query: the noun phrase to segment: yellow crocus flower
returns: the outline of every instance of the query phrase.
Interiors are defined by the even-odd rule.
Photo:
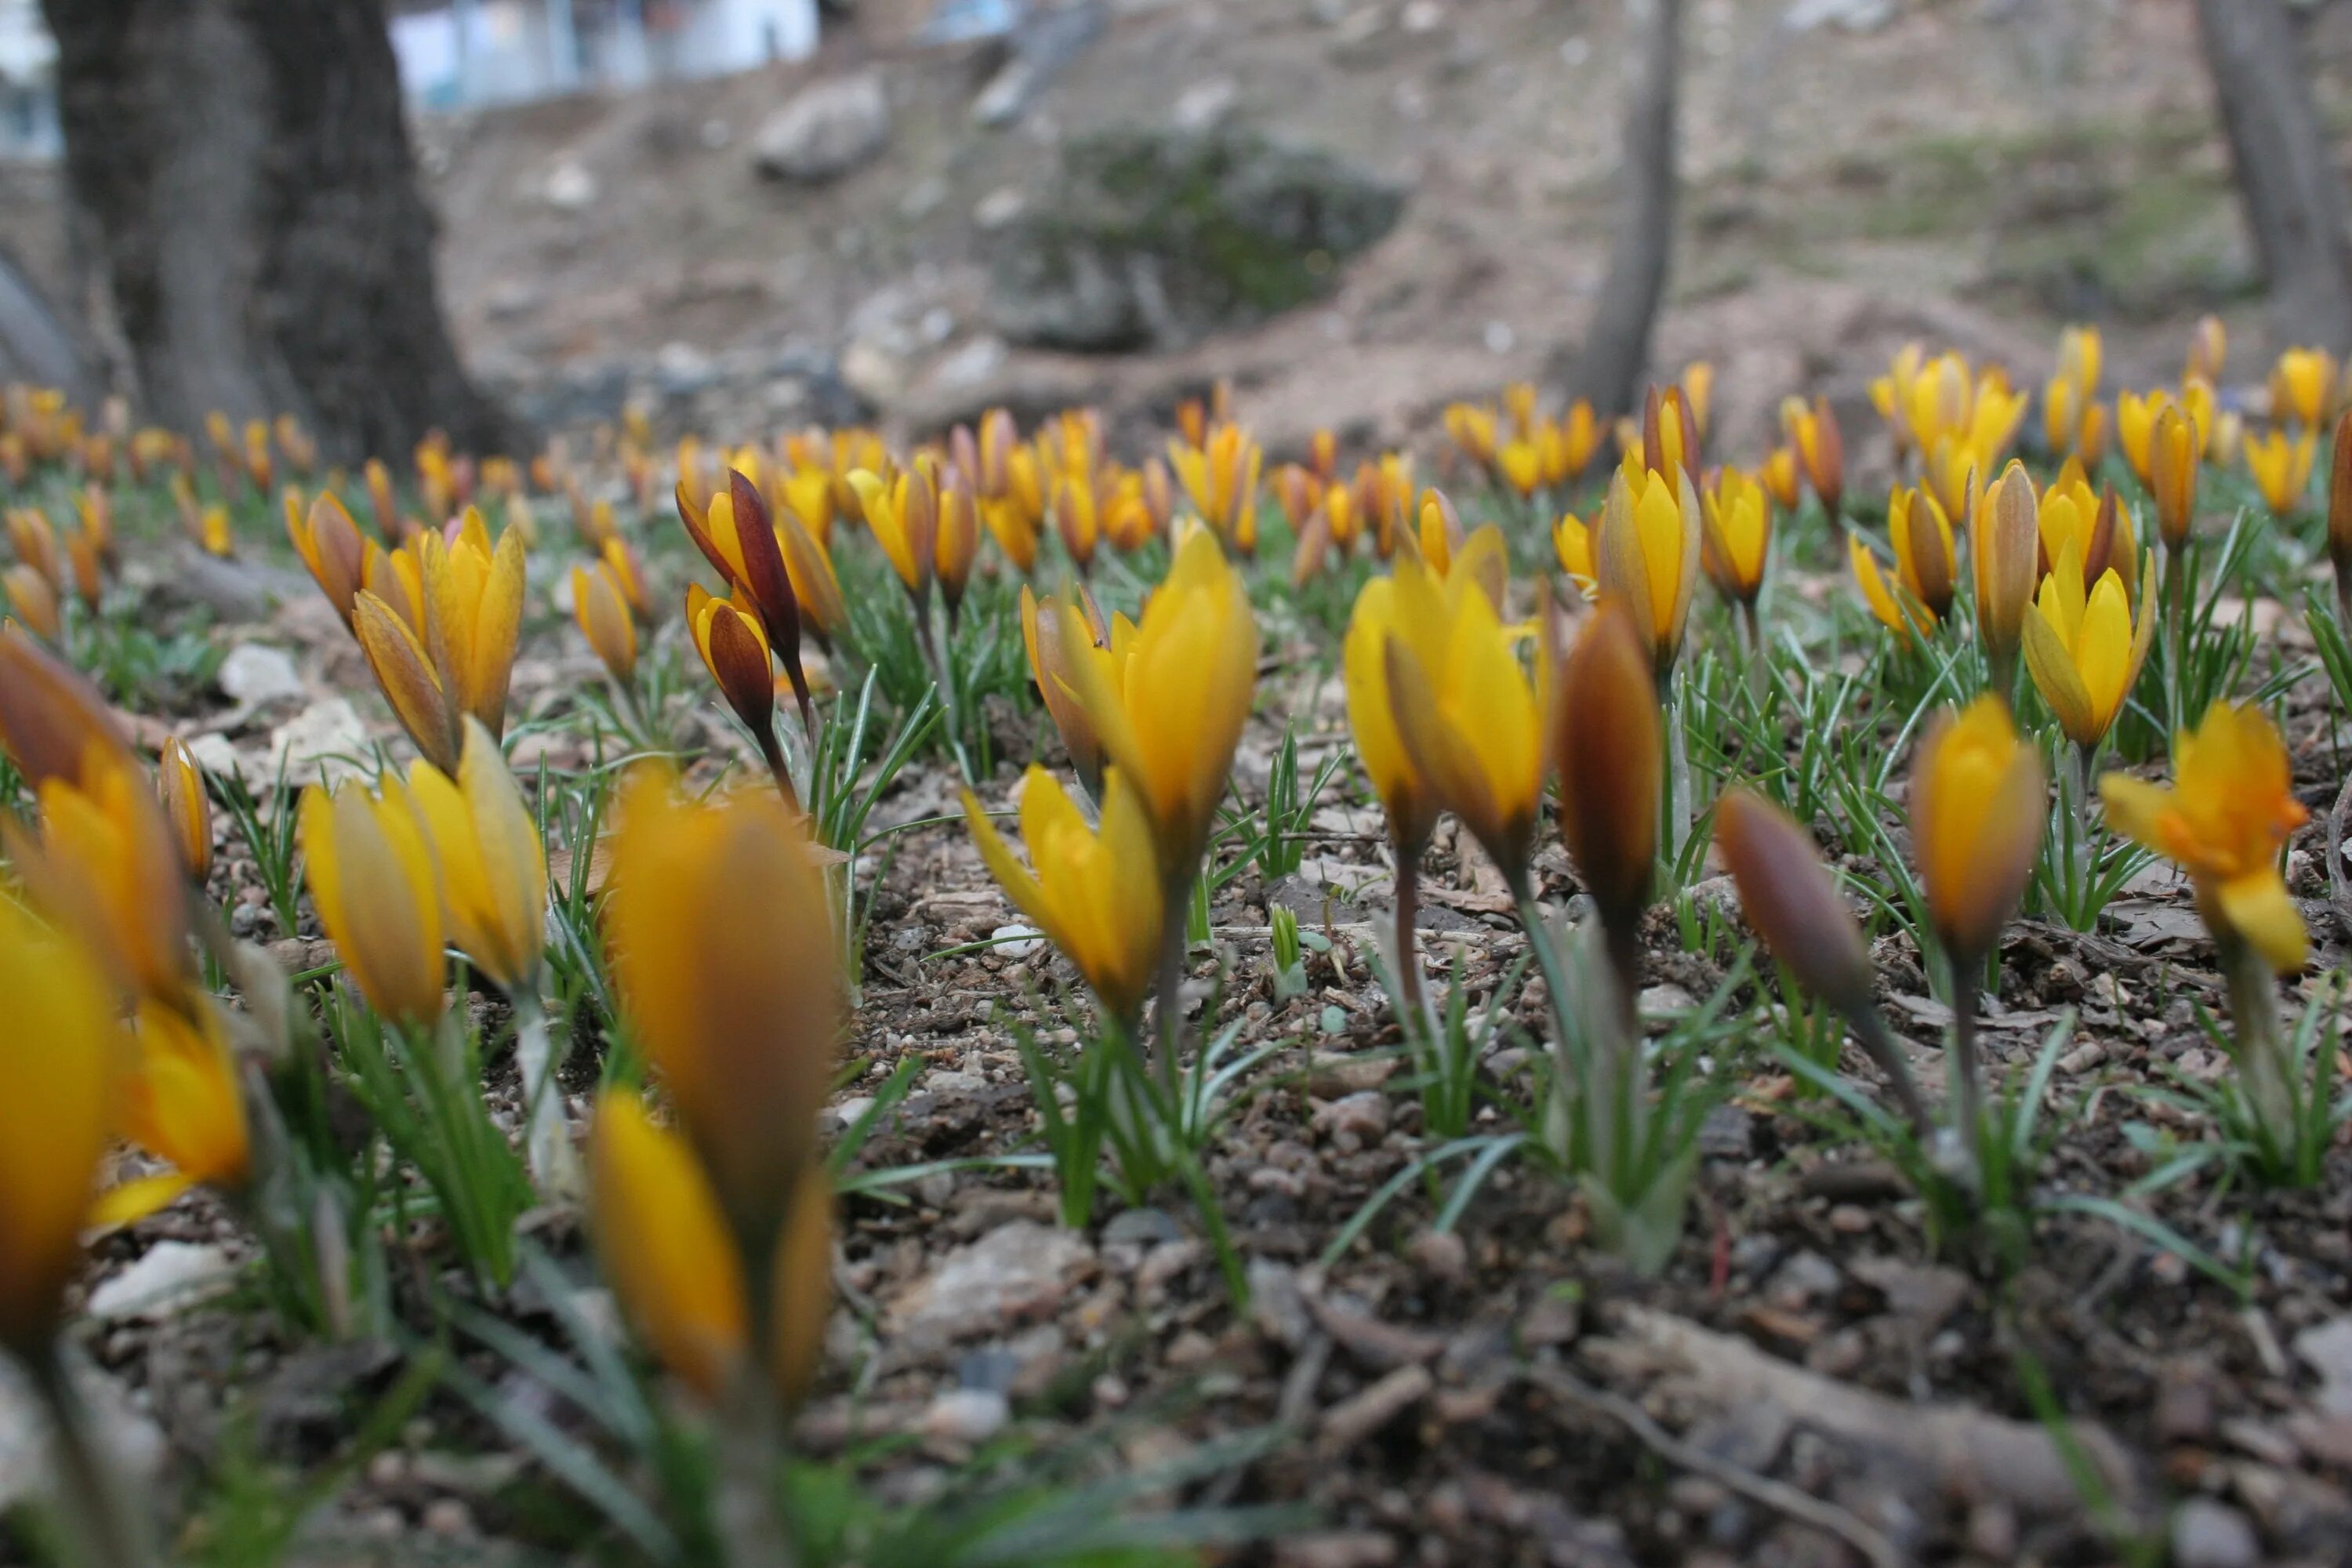
[[[384,775],[379,795],[351,780],[330,792],[317,784],[306,787],[301,799],[298,829],[310,887],[321,925],[362,994],[377,1014],[399,1026],[422,1029],[436,1021],[443,1009],[446,980],[442,900],[434,859],[416,805],[397,775]]]
[[[2155,434],[2158,421],[2167,411],[2179,408],[2177,401],[2168,393],[2158,389],[2144,395],[2124,392],[2116,399],[2116,435],[2126,462],[2144,488],[2153,489],[2152,463]]]
[[[2103,497],[2093,491],[2077,459],[2069,457],[2059,474],[2037,499],[2037,530],[2041,546],[2040,569],[2043,575],[2055,569],[2065,546],[2071,542],[2085,590],[2110,568],[2116,570],[2128,603],[2137,585],[2138,544],[2133,517],[2110,489]]]
[[[1581,593],[1590,597],[1597,593],[1598,573],[1591,530],[1579,517],[1564,513],[1552,531],[1555,552],[1561,567]]]
[[[2185,377],[2218,383],[2226,359],[2228,339],[2225,326],[2218,317],[2209,313],[2200,319],[2193,329],[2186,361]]]
[[[1931,633],[1948,613],[1956,591],[1958,570],[1954,530],[1938,502],[1924,489],[1897,489],[1889,495],[1888,525],[1896,572],[1891,584],[1858,533],[1849,538],[1849,554],[1854,575],[1876,617],[1897,633]]]
[[[105,960],[121,988],[134,996],[178,996],[193,973],[185,870],[162,804],[137,763],[127,752],[93,748],[77,778],[52,776],[37,785],[40,824],[37,835],[13,817],[0,818],[0,842],[38,908]]]
[[[1701,509],[1686,472],[1678,467],[1663,470],[1643,467],[1640,459],[1628,458],[1613,479],[1598,532],[1600,596],[1622,600],[1649,641],[1659,682],[1663,685],[1679,652],[1698,574],[1702,525]]]
[[[1935,931],[1962,984],[1991,948],[2021,896],[2040,846],[2046,810],[2046,785],[2039,752],[2021,739],[2000,698],[1988,693],[1961,711],[1938,714],[1920,745],[1910,780],[1914,851]]]
[[[2329,421],[2336,394],[2337,362],[2328,351],[2307,348],[2291,348],[2281,353],[2270,375],[2271,417],[2275,421],[2294,421],[2306,433],[2312,433]]]
[[[1125,773],[1152,822],[1163,889],[1173,898],[1189,886],[1227,784],[1232,761],[1254,694],[1258,641],[1246,586],[1207,531],[1195,529],[1178,545],[1167,578],[1150,595],[1130,637],[1114,633],[1108,656],[1073,658],[1071,686],[1102,745],[1105,759]],[[1071,605],[1060,605],[1062,650],[1084,655],[1094,646]]]
[[[2169,551],[2185,545],[2193,524],[2201,441],[2195,426],[2180,406],[2171,405],[2158,414],[2151,432],[2147,483],[2155,503],[2158,534]]]
[[[26,629],[52,645],[59,643],[62,633],[62,608],[56,586],[32,566],[20,563],[0,573],[0,587],[4,585],[9,611]]]
[[[176,736],[166,741],[158,765],[159,793],[184,866],[191,879],[201,887],[208,876],[213,852],[211,809],[204,774],[185,742]]]
[[[1423,616],[1407,625],[1398,615],[1398,584],[1391,577],[1368,579],[1356,600],[1343,647],[1347,710],[1357,757],[1382,804],[1391,842],[1402,862],[1417,858],[1433,828],[1440,807],[1432,787],[1415,767],[1395,721],[1390,686],[1388,644],[1392,637],[1423,637],[1423,645],[1410,650],[1409,657],[1423,668],[1440,667],[1446,653],[1431,637],[1440,626],[1435,617]]]
[[[2110,826],[2179,865],[2191,875],[2203,919],[2217,934],[2250,942],[2276,970],[2293,971],[2305,961],[2307,937],[2301,916],[2278,871],[2278,851],[2309,814],[2293,794],[2290,764],[2282,738],[2268,718],[2255,707],[2216,702],[2193,732],[2183,731],[2174,739],[2174,784],[2169,789],[2112,772],[2101,778],[2100,790]]]
[[[0,1062],[8,1088],[0,1097],[0,1346],[26,1357],[40,1353],[58,1322],[64,1290],[82,1262],[81,1240],[99,1171],[116,1118],[122,1065],[131,1058],[112,988],[82,946],[45,926],[15,902],[0,897],[0,995],[6,996],[10,1026],[0,1033]]]
[[[729,1228],[711,1184],[687,1139],[656,1121],[635,1091],[614,1087],[599,1096],[591,1144],[592,1229],[600,1265],[624,1312],[667,1369],[708,1404],[721,1404],[751,1368],[751,1308],[746,1293],[747,1263]],[[819,1364],[829,1292],[832,1196],[822,1166],[811,1165],[798,1177],[772,1261],[766,1303],[774,1327],[765,1337],[759,1360],[768,1390],[788,1409],[804,1398]]]
[[[2315,456],[2315,437],[2308,428],[2290,437],[2284,429],[2275,426],[2260,437],[2248,437],[2242,445],[2244,463],[2269,510],[2281,519],[2300,510],[2305,502]]]
[[[1752,604],[1759,593],[1770,544],[1770,510],[1763,487],[1741,469],[1727,467],[1716,487],[1702,496],[1705,522],[1702,545],[1702,563],[1714,585],[1727,600],[1743,605]]]
[[[411,765],[408,787],[437,866],[444,921],[450,937],[481,972],[510,995],[536,991],[544,953],[547,895],[545,852],[537,826],[498,745],[478,721],[467,718],[458,775],[455,780],[423,761]]]
[[[354,599],[353,628],[380,686],[420,753],[445,771],[455,770],[462,738],[461,721],[470,714],[495,736],[502,731],[509,681],[520,633],[524,580],[524,549],[520,533],[509,529],[492,549],[479,514],[469,509],[453,542],[429,531],[421,536],[422,626],[415,628],[373,591],[364,588]]]
[[[1516,639],[1484,591],[1465,577],[1440,584],[1413,561],[1401,560],[1393,575],[1395,626],[1386,638],[1385,659],[1391,713],[1404,756],[1417,777],[1427,782],[1438,808],[1454,812],[1489,854],[1515,891],[1524,891],[1543,773],[1542,737],[1537,701],[1516,649]]]
[[[1809,407],[1801,398],[1790,397],[1781,405],[1781,420],[1792,454],[1824,510],[1834,521],[1840,515],[1844,471],[1843,437],[1834,413],[1825,397],[1817,397]]]
[[[1117,766],[1106,773],[1099,827],[1090,828],[1054,775],[1034,763],[1023,779],[1021,807],[1022,837],[1034,872],[1023,868],[969,789],[962,795],[966,819],[982,857],[1012,901],[1079,971],[1113,1019],[1131,1029],[1153,982],[1167,901],[1152,879],[1137,874],[1153,854],[1151,826],[1137,795]]]
[[[632,770],[619,799],[607,897],[606,935],[623,1008],[676,1110],[748,1266],[755,1273],[778,1246],[800,1177],[817,1161],[816,1117],[828,1093],[849,1011],[824,885],[803,825],[765,791],[738,791],[708,801],[684,798],[670,768],[649,763]]]
[[[2078,542],[2070,537],[2042,585],[2034,609],[2023,621],[2023,654],[2030,673],[2067,737],[2087,752],[2101,743],[2122,710],[2149,653],[2155,628],[2153,557],[2145,562],[2136,620],[2118,570],[2108,567],[2085,595]]]
[[[1589,618],[1570,648],[1546,648],[1545,735],[1549,766],[1559,781],[1559,826],[1580,878],[1593,898],[1612,942],[1622,981],[1631,985],[1634,929],[1649,901],[1654,876],[1664,773],[1664,723],[1650,671],[1646,637],[1622,605],[1608,602]],[[1546,615],[1547,643],[1556,623]]]
[[[179,1005],[147,1000],[137,1009],[133,1063],[124,1083],[120,1131],[126,1140],[168,1165],[168,1170],[119,1184],[99,1199],[90,1224],[102,1227],[125,1226],[159,1211],[197,1184],[234,1193],[249,1180],[252,1152],[236,1064],[217,1005],[210,997],[192,993]]]
[[[364,584],[362,573],[368,555],[368,543],[341,501],[331,491],[322,491],[304,511],[290,490],[286,499],[286,521],[289,538],[312,577],[348,628],[352,628],[353,598]]]
[[[1497,422],[1494,411],[1488,407],[1459,402],[1447,405],[1443,414],[1443,424],[1450,438],[1475,465],[1492,470],[1496,468],[1499,447]]]
[[[1197,446],[1176,440],[1169,446],[1169,458],[1177,478],[1202,521],[1234,552],[1245,556],[1254,553],[1256,538],[1255,512],[1263,458],[1259,445],[1242,426],[1223,421],[1205,432],[1205,440]]]
[[[2021,464],[2012,460],[1997,483],[1975,500],[1969,510],[1971,563],[1974,574],[1977,630],[1991,666],[1994,690],[2005,701],[2012,688],[2024,617],[2032,603],[2039,575],[2040,538],[2038,500],[2032,480]]]
[[[920,603],[928,593],[935,570],[939,521],[936,479],[929,465],[919,462],[890,479],[863,468],[851,474],[848,479],[861,503],[866,524],[908,595]]]
[[[622,582],[606,562],[572,566],[570,580],[575,622],[615,684],[626,687],[632,681],[639,648],[635,619]]]

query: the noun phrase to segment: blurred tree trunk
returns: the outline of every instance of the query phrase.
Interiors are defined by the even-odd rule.
[[[1638,24],[1640,58],[1631,75],[1622,137],[1621,193],[1614,244],[1582,347],[1555,370],[1570,396],[1587,399],[1603,415],[1637,409],[1655,319],[1663,299],[1671,262],[1677,181],[1677,98],[1682,0],[1628,0],[1628,16]]]
[[[2314,342],[2339,350],[2352,346],[2352,249],[2347,249],[2343,194],[2326,133],[2317,114],[2294,25],[2282,0],[2196,0],[2205,58],[2231,151],[2237,187],[2270,289],[2272,318],[2281,342]]]
[[[461,449],[517,451],[523,433],[468,382],[442,320],[433,262],[434,221],[418,191],[383,0],[42,0],[58,50],[58,77],[69,192],[94,245],[148,414],[186,430],[217,408],[238,419],[293,412],[336,458],[404,455],[430,427],[445,428]]]

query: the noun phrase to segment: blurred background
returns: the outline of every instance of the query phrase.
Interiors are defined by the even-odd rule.
[[[1450,401],[1523,378],[1624,407],[1648,376],[1713,360],[1723,452],[1761,447],[1784,393],[1821,390],[1865,426],[1864,383],[1906,339],[1958,346],[2039,378],[2063,322],[2096,322],[2123,384],[2176,376],[2189,322],[2217,310],[2258,363],[2290,341],[2352,347],[2340,153],[2352,116],[2352,4],[2285,0],[0,0],[0,375],[120,395],[166,424],[296,412],[336,458],[403,453],[430,426],[486,452],[642,411],[658,429],[733,437],[859,417],[918,437],[1002,403],[1024,417],[1090,401],[1118,428],[1222,379],[1275,451],[1326,424],[1360,440],[1410,440]]]

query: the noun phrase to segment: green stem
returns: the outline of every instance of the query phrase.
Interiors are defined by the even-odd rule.
[[[1175,1093],[1183,1035],[1181,989],[1188,942],[1187,919],[1192,898],[1192,877],[1172,879],[1170,889],[1164,892],[1162,933],[1155,991],[1155,1026],[1150,1067],[1167,1093]]]
[[[1953,1113],[1961,1149],[1965,1151],[1972,1181],[1982,1173],[1983,1090],[1978,1051],[1979,964],[1971,958],[1951,954],[1954,1022],[1949,1053]]]
[[[2214,937],[2227,984],[2234,1029],[2235,1052],[2248,1103],[2264,1139],[2282,1161],[2294,1153],[2298,1141],[2290,1048],[2279,1012],[2274,974],[2261,951],[2208,910],[2207,923]]]
[[[725,1400],[717,1437],[718,1475],[712,1518],[725,1568],[793,1568],[798,1555],[776,1494],[777,1461],[781,1447],[778,1415],[755,1357],[740,1371]]]
[[[1669,868],[1678,867],[1691,834],[1692,803],[1688,742],[1678,694],[1669,670],[1660,677],[1658,692],[1661,720],[1666,729],[1666,798],[1664,802],[1665,855]],[[1664,885],[1674,886],[1677,879],[1668,877]]]
[[[1769,663],[1766,657],[1759,608],[1755,600],[1751,598],[1740,603],[1741,623],[1748,646],[1747,683],[1753,706],[1760,713],[1764,709],[1768,694]]]
[[[1529,883],[1523,876],[1513,892],[1519,919],[1546,984],[1554,1026],[1564,1047],[1572,1053],[1578,1078],[1583,1077],[1581,1052],[1577,1044],[1580,1034],[1575,1027],[1565,963]]]
[[[1400,1005],[1419,1020],[1424,1006],[1423,979],[1416,942],[1417,910],[1419,905],[1420,858],[1418,851],[1392,845],[1397,867],[1394,917]]]
[[[106,1450],[95,1415],[73,1382],[58,1342],[53,1340],[26,1353],[25,1364],[37,1393],[48,1408],[55,1432],[54,1448],[58,1485],[58,1518],[67,1540],[68,1561],[86,1568],[149,1568],[155,1561],[144,1513],[136,1499],[126,1495],[115,1462]]]
[[[512,998],[516,1019],[516,1055],[526,1116],[526,1149],[530,1173],[543,1197],[560,1203],[576,1202],[585,1194],[577,1157],[571,1141],[556,1072],[561,1065],[561,1054],[554,1049],[549,1018],[534,984],[525,984]]]

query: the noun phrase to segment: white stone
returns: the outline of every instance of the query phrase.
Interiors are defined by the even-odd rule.
[[[584,210],[594,203],[598,195],[598,184],[593,175],[577,162],[566,161],[551,172],[544,187],[544,198],[549,205],[562,212],[577,213]]]
[[[335,697],[314,703],[272,731],[267,769],[273,776],[282,761],[289,784],[303,784],[317,781],[322,772],[330,786],[360,773],[360,763],[369,752],[369,735],[355,709],[346,698]]]
[[[228,1288],[236,1277],[237,1265],[218,1247],[168,1240],[158,1242],[131,1265],[102,1281],[90,1294],[86,1310],[90,1317],[104,1321],[166,1318]]]
[[[1012,959],[1024,960],[1038,953],[1044,947],[1042,933],[1033,927],[1020,924],[1008,924],[995,929],[992,933],[992,940],[997,944],[996,951]]]
[[[1005,1395],[997,1391],[979,1389],[957,1389],[938,1395],[923,1417],[922,1427],[927,1436],[971,1444],[981,1442],[1001,1431],[1011,1420],[1011,1407]]]
[[[821,183],[839,178],[881,153],[892,132],[890,110],[882,78],[870,72],[812,85],[798,94],[762,124],[752,139],[754,163],[762,174],[802,183]]]
[[[48,1419],[11,1358],[0,1355],[0,1515],[47,1493],[51,1486]],[[72,1377],[85,1403],[94,1411],[104,1451],[129,1490],[150,1484],[160,1469],[167,1445],[160,1429],[133,1407],[129,1393],[118,1380],[77,1361]]]
[[[299,699],[306,693],[304,684],[292,658],[284,650],[264,644],[248,642],[237,646],[225,657],[216,679],[223,692],[234,701],[255,707],[280,700]]]

